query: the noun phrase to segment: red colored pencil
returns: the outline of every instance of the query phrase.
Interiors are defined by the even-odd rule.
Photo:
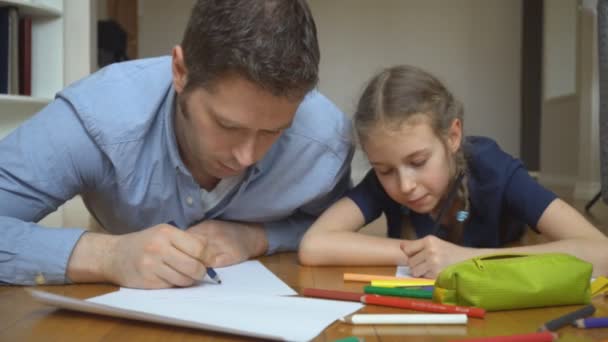
[[[302,294],[304,296],[321,298],[337,300],[349,301],[360,302],[362,297],[366,294],[360,293],[348,292],[344,291],[330,290],[311,288],[304,288]]]
[[[377,295],[369,295],[358,293],[348,292],[342,291],[305,288],[302,293],[305,296],[329,299],[361,302],[365,304],[371,304],[384,306],[401,308],[419,311],[443,313],[464,313],[470,317],[483,318],[485,314],[485,310],[481,308],[471,307],[465,307],[452,305],[440,304],[427,301],[407,298],[401,298]]]
[[[467,307],[442,304],[422,300],[407,298],[400,298],[388,296],[374,295],[366,295],[361,298],[361,302],[368,304],[372,304],[386,306],[429,312],[444,313],[463,313],[470,317],[483,318],[485,314],[485,309],[474,307]]]
[[[524,334],[505,336],[497,336],[477,338],[466,339],[450,340],[453,342],[551,342],[555,341],[558,337],[557,333],[547,332],[542,332],[538,333],[534,333]]]

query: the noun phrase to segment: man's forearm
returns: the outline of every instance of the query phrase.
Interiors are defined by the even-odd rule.
[[[77,242],[85,231],[81,229],[69,228],[58,229],[46,228],[31,222],[26,222],[13,217],[0,216],[0,281],[9,284],[29,285],[44,284],[62,284],[66,282],[66,271],[69,258]],[[0,200],[2,196],[0,191]]]
[[[105,271],[107,261],[112,252],[112,247],[118,237],[106,234],[90,233],[84,233],[76,245],[69,260],[66,275],[73,282],[79,283],[88,282],[105,282],[109,280]]]

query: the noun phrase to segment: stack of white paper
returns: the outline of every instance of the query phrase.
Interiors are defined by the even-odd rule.
[[[118,291],[89,299],[85,301],[34,291],[34,297],[49,304],[70,309],[134,319],[244,335],[268,339],[295,341],[304,341],[311,340],[336,319],[348,315],[361,308],[363,304],[357,303],[295,297],[289,297],[296,293],[261,264],[257,261],[248,261],[238,265],[215,269],[223,283],[218,284],[205,280],[195,287],[154,290],[142,290],[122,288]]]

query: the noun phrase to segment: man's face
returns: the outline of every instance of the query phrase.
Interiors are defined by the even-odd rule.
[[[262,159],[271,146],[291,124],[300,101],[276,96],[240,76],[226,76],[217,80],[211,89],[199,87],[186,92],[178,90],[177,101],[178,105],[175,119],[176,135],[182,158],[193,175],[201,185],[241,173],[248,167]]]

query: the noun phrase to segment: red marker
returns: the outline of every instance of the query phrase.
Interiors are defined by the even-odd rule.
[[[450,340],[453,342],[552,342],[557,340],[558,336],[556,333],[548,332],[542,332],[538,333],[534,333],[524,334],[505,336],[495,336],[478,338],[466,339]]]
[[[434,303],[429,301],[406,298],[399,298],[387,296],[365,294],[341,291],[305,288],[302,293],[305,296],[339,300],[362,302],[362,303],[401,308],[419,311],[442,313],[463,313],[470,317],[483,318],[485,314],[485,309],[474,307],[466,307]]]

